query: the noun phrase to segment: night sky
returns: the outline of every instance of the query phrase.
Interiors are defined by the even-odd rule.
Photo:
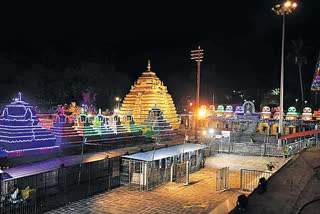
[[[152,70],[164,81],[179,108],[183,108],[187,96],[195,97],[196,64],[190,60],[190,50],[200,45],[205,49],[205,59],[202,65],[201,84],[201,103],[209,103],[214,92],[217,103],[226,103],[226,95],[231,94],[233,90],[242,90],[248,99],[262,100],[260,93],[279,87],[280,81],[281,28],[282,23],[281,18],[272,12],[271,7],[278,1],[270,0],[259,1],[227,1],[213,2],[207,5],[196,2],[189,4],[185,2],[178,4],[159,2],[151,2],[139,5],[135,2],[128,3],[122,2],[118,5],[105,4],[67,5],[20,5],[19,9],[2,7],[1,21],[0,66],[2,77],[0,81],[1,90],[0,95],[1,103],[7,103],[14,94],[19,90],[35,103],[39,103],[50,100],[54,104],[75,100],[81,102],[81,92],[90,86],[96,94],[96,106],[106,108],[111,108],[115,96],[123,97],[129,90],[131,85],[146,69],[147,59],[151,59]],[[286,55],[292,50],[291,40],[304,40],[304,53],[308,59],[308,64],[303,67],[303,80],[307,100],[311,102],[310,87],[320,47],[319,26],[319,1],[299,1],[299,8],[286,19]],[[300,97],[298,73],[297,67],[287,60],[285,74],[285,91],[288,102]]]

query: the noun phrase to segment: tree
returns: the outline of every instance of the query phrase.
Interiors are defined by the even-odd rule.
[[[301,106],[303,106],[304,100],[303,79],[302,81],[302,66],[305,64],[307,64],[307,60],[306,56],[303,55],[304,48],[304,44],[302,39],[300,39],[297,41],[292,40],[292,52],[288,54],[289,60],[291,60],[294,64],[298,66],[299,78],[300,82],[301,98]]]

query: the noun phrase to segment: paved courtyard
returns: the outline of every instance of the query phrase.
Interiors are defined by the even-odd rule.
[[[190,175],[190,185],[185,186],[183,183],[168,183],[155,188],[148,192],[144,192],[135,190],[131,190],[126,187],[121,187],[108,192],[102,193],[86,199],[81,200],[55,210],[48,212],[48,214],[73,213],[81,214],[84,213],[164,213],[209,213],[213,210],[220,204],[228,199],[235,200],[239,195],[244,193],[239,191],[240,183],[240,169],[250,169],[266,171],[266,163],[272,161],[275,166],[275,171],[279,169],[287,160],[282,158],[268,157],[243,156],[223,154],[217,154],[207,158],[206,167]],[[224,191],[216,192],[216,170],[226,166],[230,166],[229,187],[229,191]]]

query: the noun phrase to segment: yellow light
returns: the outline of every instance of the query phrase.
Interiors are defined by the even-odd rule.
[[[292,6],[294,8],[295,8],[299,5],[297,3],[293,3]]]
[[[118,97],[115,98],[117,102],[118,101],[121,99]]]
[[[206,135],[207,133],[204,129],[202,133],[204,135]]]
[[[190,103],[190,106],[192,106],[192,103]]]
[[[286,7],[290,7],[291,5],[291,1],[286,1],[288,2],[285,2],[284,6]]]
[[[118,109],[114,109],[115,114],[116,113],[120,111]]]
[[[201,109],[200,109],[198,114],[200,117],[204,117],[206,113],[205,110]]]

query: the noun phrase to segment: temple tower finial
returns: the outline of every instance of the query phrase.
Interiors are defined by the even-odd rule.
[[[150,72],[151,70],[151,66],[150,59],[148,59],[148,63],[147,68],[149,70],[146,70]]]
[[[18,101],[21,101],[21,92],[18,92]]]

